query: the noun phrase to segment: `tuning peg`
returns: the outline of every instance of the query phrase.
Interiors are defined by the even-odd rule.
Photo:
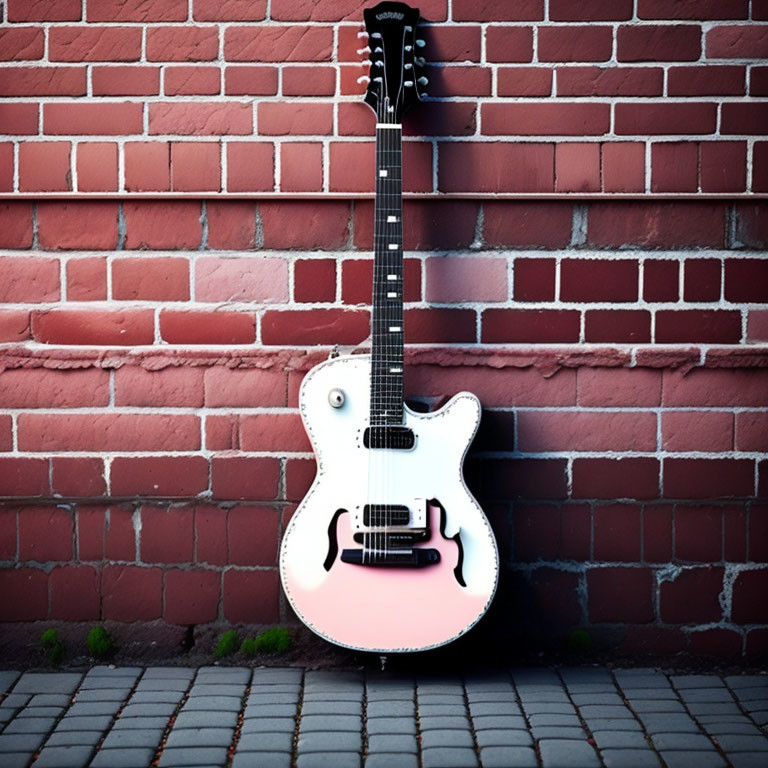
[[[416,38],[415,43],[417,47],[422,48],[426,46],[426,42],[422,39],[417,39]]]
[[[369,46],[365,46],[365,47],[358,49],[357,50],[357,54],[360,55],[368,53],[371,53],[371,50]]]
[[[417,67],[421,67],[425,66],[427,60],[423,57],[414,57],[414,62]]]
[[[362,60],[360,63],[362,66],[371,65],[372,63],[371,59],[364,59],[366,60]]]
[[[403,49],[407,52],[409,52],[413,50],[413,46],[411,45],[405,45]]]
[[[406,32],[410,32],[413,31],[413,27],[408,25],[404,27],[404,31]]]
[[[425,86],[429,83],[428,78],[424,77],[419,77],[416,82],[421,86]]]
[[[361,31],[357,33],[357,37],[361,39],[364,38],[366,38],[366,40],[369,36],[367,32],[365,31]]]
[[[409,63],[405,63],[404,65],[404,69],[409,70],[413,68],[413,64]]]
[[[414,82],[411,80],[405,80],[403,84],[405,88],[410,88],[414,87]]]
[[[382,39],[382,37],[381,33],[375,32],[370,35],[371,38],[376,39]]]
[[[384,62],[382,60],[378,59],[372,63],[378,67],[382,67],[384,66]]]
[[[370,83],[371,78],[368,76],[363,75],[357,79],[357,83],[360,84],[366,84]]]

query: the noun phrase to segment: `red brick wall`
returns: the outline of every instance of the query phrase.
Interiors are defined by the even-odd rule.
[[[491,623],[506,638],[561,648],[577,626],[614,651],[760,656],[768,646],[768,297],[768,149],[767,4],[761,0],[706,1],[424,0],[431,98],[408,119],[404,151],[408,393],[434,402],[463,388],[477,392],[484,405],[484,425],[467,462],[467,479],[493,520],[504,562],[504,577]],[[276,562],[280,532],[313,478],[314,462],[295,407],[300,377],[335,344],[357,346],[368,337],[372,224],[372,120],[358,93],[359,2],[158,0],[6,1],[0,38],[0,194],[0,593],[0,621],[69,620],[192,624],[293,621],[279,592]]]

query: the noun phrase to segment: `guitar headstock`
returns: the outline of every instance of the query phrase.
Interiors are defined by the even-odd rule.
[[[424,46],[424,41],[417,38],[416,29],[420,17],[418,9],[412,8],[403,3],[386,1],[364,11],[364,19],[367,33],[371,64],[370,77],[364,99],[376,114],[378,122],[400,123],[406,110],[419,100],[427,80],[418,72],[424,61],[419,52]]]

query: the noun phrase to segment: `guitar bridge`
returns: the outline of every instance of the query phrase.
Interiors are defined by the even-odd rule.
[[[412,549],[391,550],[375,549],[347,549],[343,550],[340,558],[342,562],[358,565],[381,567],[409,567],[414,568],[434,565],[440,562],[440,550],[429,548],[414,548]]]

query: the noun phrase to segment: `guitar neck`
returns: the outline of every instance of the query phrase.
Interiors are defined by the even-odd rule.
[[[402,133],[400,124],[378,122],[376,145],[376,192],[374,222],[374,254],[372,316],[372,353],[370,421],[372,425],[403,424],[403,371],[404,349],[403,306],[402,189]]]

